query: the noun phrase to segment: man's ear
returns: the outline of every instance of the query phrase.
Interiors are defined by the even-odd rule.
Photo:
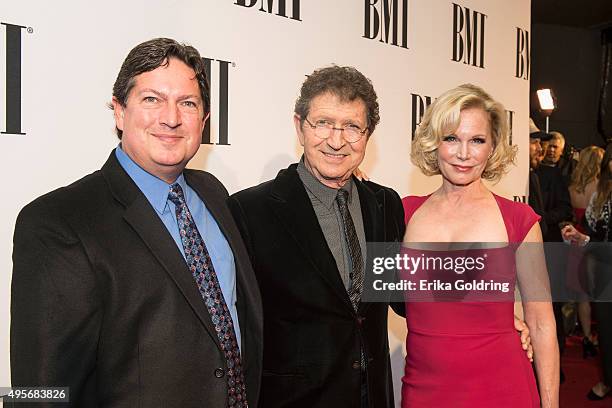
[[[207,119],[208,121],[210,117],[210,112],[209,112],[205,114],[202,120],[201,127],[201,134],[204,130]]]
[[[302,122],[300,116],[296,113],[293,118],[294,120],[294,124],[296,131],[296,133],[300,142],[301,146],[304,146],[305,138],[302,128]]]
[[[124,125],[124,111],[125,109],[121,104],[116,97],[113,97],[111,103],[113,107],[114,116],[115,120],[116,127],[120,130],[123,131]]]

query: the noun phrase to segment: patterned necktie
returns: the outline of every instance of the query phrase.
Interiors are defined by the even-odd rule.
[[[205,303],[213,323],[225,357],[227,365],[228,399],[228,407],[247,408],[247,404],[244,377],[242,370],[240,351],[237,342],[232,319],[220,287],[209,253],[186,204],[182,188],[179,184],[172,184],[168,197],[175,205],[177,218],[181,240],[184,250],[187,264],[194,278],[200,293]]]
[[[363,287],[364,274],[363,273],[363,259],[361,249],[353,221],[348,208],[348,191],[341,189],[338,192],[336,199],[340,211],[351,262],[351,283],[348,292],[351,302],[355,310],[358,310],[360,300]]]

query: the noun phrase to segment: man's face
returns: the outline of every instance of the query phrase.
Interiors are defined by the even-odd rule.
[[[299,115],[294,115],[294,122],[299,140],[304,149],[304,160],[306,168],[323,184],[332,188],[340,188],[351,176],[353,172],[361,163],[364,157],[368,138],[367,132],[357,141],[353,143],[347,142],[343,136],[344,131],[335,130],[327,139],[322,139],[316,136],[314,130],[305,121],[302,126]],[[360,98],[350,102],[340,100],[337,96],[331,93],[324,93],[313,98],[310,104],[310,111],[307,119],[312,123],[323,120],[333,123],[337,129],[351,124],[363,129],[367,127],[366,105]]]
[[[169,183],[173,183],[183,170],[187,163],[196,154],[201,142],[201,136],[205,122],[203,103],[194,71],[181,61],[171,58],[166,66],[161,66],[151,71],[143,73],[135,77],[135,84],[128,95],[125,108],[113,98],[114,114],[117,128],[123,131],[122,148],[138,165],[151,174]]]
[[[539,155],[538,156],[538,163],[542,162],[544,159],[545,158],[548,147],[549,141],[544,141],[540,140],[541,151]]]
[[[549,141],[547,149],[545,158],[546,162],[551,163],[557,163],[559,160],[563,151],[564,145],[561,140],[557,139],[558,138],[554,138]]]
[[[539,162],[539,158],[541,157],[542,151],[541,143],[539,138],[530,138],[529,153],[530,162],[530,166],[533,170],[538,166]]]

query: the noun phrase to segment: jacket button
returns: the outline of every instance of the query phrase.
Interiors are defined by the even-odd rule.
[[[356,370],[359,369],[360,369],[361,365],[359,361],[354,361],[352,364],[352,368]]]
[[[215,369],[214,374],[216,378],[222,378],[224,375],[224,370],[220,368],[216,368],[218,369]]]

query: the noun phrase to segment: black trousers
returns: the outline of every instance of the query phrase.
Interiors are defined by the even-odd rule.
[[[604,383],[608,386],[612,386],[612,243],[599,244],[590,253],[595,264],[593,269],[594,293],[595,302],[592,303],[598,324],[598,335]]]
[[[607,386],[612,386],[612,302],[593,302],[595,314],[598,321],[598,325],[599,333],[598,338],[601,355],[601,360],[604,378],[603,379]]]

